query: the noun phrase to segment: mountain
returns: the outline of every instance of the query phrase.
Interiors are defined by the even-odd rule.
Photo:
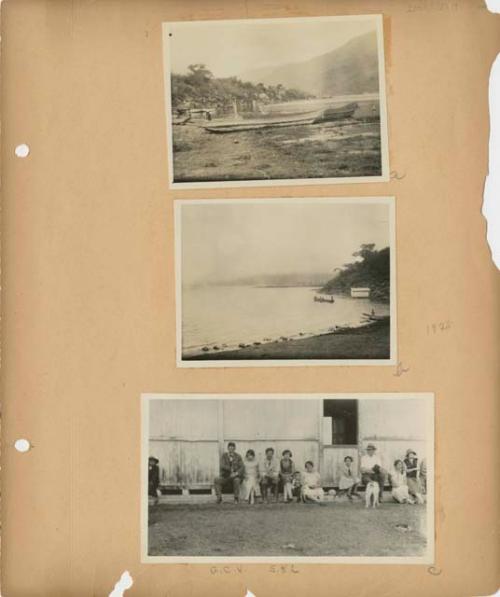
[[[255,83],[262,83],[268,85],[276,85],[280,84],[288,88],[297,89],[313,94],[318,97],[329,96],[358,94],[378,91],[378,53],[376,32],[370,32],[352,39],[342,46],[330,52],[303,62],[292,63],[280,66],[254,70],[242,74],[241,78]]]

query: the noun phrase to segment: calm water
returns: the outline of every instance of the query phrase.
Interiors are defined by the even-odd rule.
[[[264,105],[263,107],[264,111],[285,113],[288,112],[298,112],[330,106],[334,107],[353,102],[375,102],[378,109],[379,97],[378,93],[366,93],[368,94],[355,95],[337,96],[329,98],[320,98],[305,100],[297,100],[288,102]]]
[[[373,307],[377,315],[389,315],[389,304],[377,304],[366,299],[353,299],[343,296],[334,296],[335,304],[314,302],[314,289],[301,287],[287,288],[270,288],[233,286],[183,289],[182,319],[183,353],[188,354],[199,352],[201,347],[226,344],[228,348],[237,346],[241,343],[263,342],[277,339],[281,336],[298,337],[300,333],[310,335],[325,331],[336,325],[355,325],[360,324],[362,313],[370,312]]]

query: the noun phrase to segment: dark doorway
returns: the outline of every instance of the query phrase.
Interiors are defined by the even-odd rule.
[[[325,399],[323,403],[323,417],[331,417],[332,421],[332,432],[331,445],[357,445],[358,427],[358,400],[337,400]]]

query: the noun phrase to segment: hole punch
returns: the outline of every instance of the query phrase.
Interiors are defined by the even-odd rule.
[[[15,448],[18,452],[24,453],[28,452],[31,448],[32,446],[28,439],[22,438],[15,440],[14,446]]]
[[[15,147],[15,155],[20,158],[25,158],[29,155],[30,151],[30,149],[28,145],[23,143]]]

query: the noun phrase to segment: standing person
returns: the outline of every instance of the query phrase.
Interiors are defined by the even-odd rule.
[[[340,477],[338,482],[339,490],[345,493],[351,501],[353,496],[360,496],[357,492],[357,487],[360,481],[359,477],[355,474],[352,468],[353,462],[353,458],[347,455],[344,459],[344,464],[342,467]]]
[[[404,464],[406,468],[406,474],[409,493],[414,496],[419,504],[423,504],[424,500],[419,476],[419,468],[417,455],[415,451],[409,448],[406,452],[406,457],[404,461]]]
[[[376,452],[376,445],[369,443],[366,448],[366,454],[361,457],[361,475],[362,483],[366,486],[370,481],[375,480],[379,484],[380,492],[380,500],[382,502],[384,486],[387,480],[387,471],[382,466],[381,458]]]
[[[322,502],[324,497],[324,491],[321,486],[320,473],[314,470],[314,463],[308,460],[305,464],[306,472],[303,473],[302,480],[302,496],[305,502],[310,501],[317,503]]]
[[[275,501],[278,502],[278,493],[280,468],[277,460],[274,456],[274,449],[270,447],[265,450],[265,457],[262,464],[261,471],[261,483],[263,499],[265,498],[269,504],[269,490],[270,488],[275,497]]]
[[[422,493],[425,495],[427,492],[427,469],[426,458],[422,459],[420,463],[419,476],[421,484],[422,489]]]
[[[403,461],[399,459],[394,461],[394,467],[392,472],[390,475],[390,480],[392,491],[392,496],[394,500],[400,503],[409,503],[413,505],[414,501],[409,494],[405,467]]]
[[[159,467],[158,465],[159,461],[156,457],[150,456],[148,460],[148,495],[154,499],[154,505],[158,504],[158,489],[160,484],[159,471]]]
[[[259,465],[256,459],[254,450],[250,449],[246,453],[244,460],[244,467],[245,471],[244,478],[244,491],[245,499],[252,505],[255,501],[255,497],[260,496],[260,489],[259,482],[260,476]]]
[[[280,477],[283,484],[283,499],[285,503],[293,501],[292,488],[292,479],[295,472],[295,467],[294,463],[292,459],[292,452],[287,449],[282,452],[282,458],[280,461]]]
[[[223,453],[220,460],[220,476],[214,479],[214,485],[215,491],[217,498],[217,503],[222,503],[222,488],[231,487],[233,491],[235,504],[239,502],[240,488],[241,481],[244,476],[244,465],[242,457],[236,451],[236,444],[233,442],[228,442],[227,452]]]

